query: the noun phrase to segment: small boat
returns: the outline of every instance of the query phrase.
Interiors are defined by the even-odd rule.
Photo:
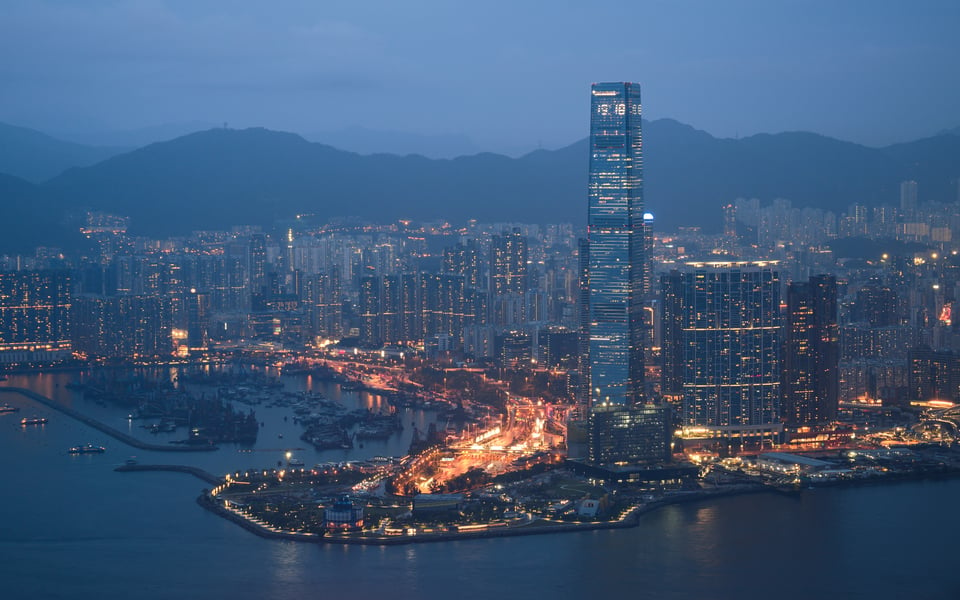
[[[19,407],[15,407],[5,404],[0,407],[0,414],[3,414],[17,412],[21,409]]]
[[[103,453],[106,451],[106,447],[98,446],[88,443],[81,446],[72,447],[67,451],[71,454],[86,454]]]
[[[126,466],[131,466],[139,464],[135,457],[131,457],[125,461]]]
[[[30,425],[40,425],[45,424],[49,421],[45,418],[41,417],[32,417],[30,418],[23,418],[21,421],[21,425],[25,426]]]
[[[304,467],[305,463],[300,459],[296,458],[290,458],[287,462],[288,466],[293,467]]]

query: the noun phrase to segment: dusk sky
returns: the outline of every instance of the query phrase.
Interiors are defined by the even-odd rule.
[[[466,134],[483,150],[512,152],[566,145],[587,135],[590,82],[631,80],[642,83],[646,118],[671,117],[722,137],[804,129],[873,146],[906,141],[960,125],[960,4],[954,0],[907,2],[845,1],[673,1],[537,2],[488,0],[470,3],[421,0],[348,2],[306,0],[206,2],[194,0],[70,1],[4,0],[0,8],[0,121],[53,133],[125,130],[176,122],[229,123],[231,127],[261,126],[306,134],[354,127],[424,134]]]

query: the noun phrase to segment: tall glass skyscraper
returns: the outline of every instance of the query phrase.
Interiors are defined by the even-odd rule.
[[[591,104],[587,239],[580,245],[582,289],[581,302],[582,351],[586,354],[583,371],[585,394],[589,401],[589,461],[597,465],[609,465],[650,463],[670,460],[669,415],[664,407],[645,403],[644,392],[644,209],[642,188],[641,87],[635,83],[602,83],[592,85]]]
[[[642,290],[644,257],[643,220],[641,110],[640,86],[636,83],[599,83],[592,86],[591,103],[587,241],[581,247],[586,283],[585,304],[582,315],[585,345],[588,355],[584,371],[591,408],[607,405],[632,406],[643,400],[643,347]]]

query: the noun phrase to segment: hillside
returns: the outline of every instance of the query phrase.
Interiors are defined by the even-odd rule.
[[[516,159],[492,154],[480,154],[448,160],[383,154],[362,156],[305,140],[294,134],[258,129],[210,129],[119,155],[89,167],[71,169],[42,186],[51,199],[66,205],[91,207],[133,216],[133,231],[151,235],[164,235],[239,224],[270,224],[276,219],[307,211],[325,217],[352,215],[381,220],[397,218],[537,222],[584,222],[588,148],[585,140],[555,151],[540,150]],[[960,164],[960,136],[944,135],[878,149],[808,133],[761,134],[741,139],[721,139],[665,118],[644,125],[644,167],[646,208],[657,215],[658,229],[697,224],[711,231],[719,228],[720,205],[740,197],[757,197],[766,202],[778,197],[791,199],[795,206],[813,206],[844,212],[851,203],[898,205],[900,180],[918,180],[921,200],[955,201]]]
[[[36,183],[45,181],[72,167],[92,165],[125,150],[120,148],[94,147],[60,140],[31,129],[0,123],[0,173],[6,173]]]

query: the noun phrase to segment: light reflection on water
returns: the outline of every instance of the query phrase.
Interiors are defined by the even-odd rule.
[[[18,396],[8,402],[52,419],[45,428],[25,429],[0,415],[0,469],[4,474],[0,496],[0,569],[4,598],[81,598],[149,600],[174,597],[287,598],[337,597],[362,598],[592,598],[598,595],[651,598],[904,598],[960,598],[960,575],[954,565],[960,530],[955,501],[960,495],[960,478],[807,492],[798,497],[758,494],[718,499],[706,503],[670,506],[643,516],[639,528],[390,547],[299,544],[262,539],[199,507],[194,501],[205,483],[176,473],[114,473],[113,468],[133,452],[144,462],[171,462],[171,455],[134,451],[110,441],[106,455],[67,456],[66,447],[100,439],[95,431]],[[227,447],[218,452],[174,457],[220,473],[218,466],[261,460],[271,453],[241,454]],[[37,385],[61,397],[73,393],[55,385],[60,374],[37,376]],[[80,400],[78,409],[111,413],[108,409]]]
[[[310,548],[303,544],[285,541],[280,541],[269,545],[270,559],[264,566],[274,581],[279,584],[285,584],[298,583],[304,579],[304,571]]]
[[[169,454],[130,449],[120,450],[124,459],[136,454],[141,462],[170,462],[176,456],[176,462],[198,466],[217,474],[249,469],[274,468],[281,465],[287,451],[291,451],[309,467],[319,463],[369,459],[375,456],[403,456],[407,451],[416,429],[422,437],[436,418],[436,412],[405,408],[398,408],[403,429],[385,440],[358,440],[352,449],[317,450],[299,439],[304,429],[293,421],[293,413],[289,408],[235,403],[235,407],[242,411],[254,410],[262,424],[257,443],[251,447],[223,443],[219,451],[207,453]],[[82,392],[66,388],[68,383],[76,381],[90,381],[90,372],[52,372],[23,375],[11,375],[5,385],[28,388],[84,413],[145,442],[162,444],[184,439],[187,435],[183,427],[172,433],[153,433],[149,431],[150,420],[130,420],[126,418],[132,408],[115,406],[108,403],[84,398]],[[306,376],[285,376],[280,378],[287,392],[316,391],[328,398],[342,403],[347,410],[362,409],[389,411],[389,405],[384,397],[362,391],[343,391],[338,384]],[[26,412],[66,422],[71,420],[27,399],[23,399]],[[89,441],[101,445],[126,447],[98,431],[87,440],[82,438],[73,440],[72,445]],[[177,368],[136,369],[134,374],[158,377],[175,376]],[[97,376],[108,380],[128,378],[130,371],[106,371]],[[215,393],[215,387],[192,384],[190,389],[199,393]],[[447,423],[437,423],[437,427],[444,428]]]

